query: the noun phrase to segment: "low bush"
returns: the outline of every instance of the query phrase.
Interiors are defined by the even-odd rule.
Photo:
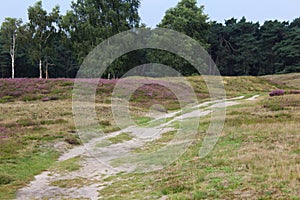
[[[0,103],[12,102],[14,98],[11,96],[5,96],[1,98],[0,99]]]
[[[0,185],[5,185],[9,184],[14,181],[13,177],[10,175],[2,173],[0,173]]]
[[[285,94],[285,91],[283,90],[275,90],[270,93],[269,94],[271,97],[276,96],[281,96]]]
[[[65,138],[65,142],[69,143],[67,144],[76,145],[80,145],[81,143],[79,139],[75,137],[70,137],[72,136]]]
[[[300,94],[300,90],[293,90],[288,93],[290,94]]]

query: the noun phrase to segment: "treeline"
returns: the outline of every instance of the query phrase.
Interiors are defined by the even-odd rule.
[[[284,73],[300,72],[300,18],[295,19],[292,23],[275,21],[265,21],[263,25],[257,23],[247,22],[245,18],[238,20],[233,18],[225,21],[225,25],[215,22],[211,24],[209,40],[210,48],[211,55],[223,75],[228,75],[232,76],[241,75],[260,75]]]
[[[8,18],[2,23],[0,31],[0,78],[17,77],[24,77],[55,78],[59,77],[74,78],[81,64],[90,51],[103,41],[116,34],[127,30],[147,26],[141,23],[138,11],[141,4],[141,0],[109,0],[105,1],[91,0],[74,0],[71,4],[71,8],[65,15],[61,15],[58,5],[48,13],[42,6],[41,1],[28,8],[28,22],[23,24],[22,19]],[[300,17],[291,22],[267,21],[262,25],[248,21],[244,18],[239,20],[234,18],[226,20],[224,24],[209,21],[208,15],[204,14],[204,6],[198,7],[196,0],[181,0],[176,7],[167,10],[164,17],[156,27],[172,29],[183,33],[198,41],[210,54],[220,70],[222,75],[260,75],[295,72],[300,72]],[[159,63],[171,66],[183,75],[193,75],[198,73],[187,61],[173,54],[158,50],[146,49],[129,53],[116,60],[107,70],[103,76],[114,78],[120,77],[133,67],[148,63]]]

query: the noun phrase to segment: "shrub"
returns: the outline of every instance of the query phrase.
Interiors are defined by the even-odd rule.
[[[35,101],[39,99],[41,99],[41,98],[35,95],[31,94],[27,95],[26,95],[22,97],[22,100],[25,101]]]
[[[33,126],[38,125],[37,123],[30,119],[21,119],[17,121],[17,125],[18,124],[25,127],[29,126]]]
[[[11,96],[5,96],[0,99],[0,103],[12,102],[14,98]]]
[[[51,99],[49,100],[54,101],[59,100],[59,97],[53,96],[49,98]]]
[[[7,174],[0,173],[0,185],[5,185],[9,184],[15,180],[9,175]]]
[[[300,90],[293,90],[288,93],[290,94],[300,94]]]
[[[76,145],[80,145],[81,143],[77,138],[73,137],[67,137],[69,138],[65,138],[65,142],[69,143],[67,144]]]
[[[271,97],[276,96],[281,96],[285,94],[285,91],[283,90],[275,90],[270,93],[269,94]]]
[[[111,126],[111,125],[110,121],[106,120],[102,120],[101,122],[100,120],[100,124],[104,126]]]
[[[50,98],[46,97],[41,100],[44,102],[46,102],[50,100],[48,99]]]

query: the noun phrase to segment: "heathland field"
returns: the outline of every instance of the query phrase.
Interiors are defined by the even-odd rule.
[[[204,158],[199,158],[198,153],[209,124],[209,115],[202,118],[193,143],[183,155],[173,163],[162,170],[148,173],[122,173],[107,175],[95,180],[91,180],[81,176],[75,176],[83,167],[85,157],[80,155],[73,158],[57,161],[59,157],[72,149],[81,148],[82,142],[77,134],[72,111],[72,101],[73,79],[52,79],[48,80],[28,79],[0,79],[0,199],[13,199],[17,197],[21,200],[19,190],[26,187],[35,177],[43,172],[49,172],[49,188],[70,192],[100,185],[96,190],[99,198],[108,199],[296,199],[300,199],[300,95],[295,91],[300,90],[300,74],[257,77],[223,77],[228,98],[244,96],[238,104],[228,107],[224,128],[217,144],[210,154]],[[148,116],[149,109],[155,109],[152,105],[163,105],[155,110],[161,114],[166,112],[171,113],[180,109],[180,105],[171,91],[159,84],[163,79],[154,79],[152,83],[141,87],[130,97],[130,111],[132,118],[138,126],[145,127],[155,116]],[[100,127],[108,135],[121,129],[115,124],[111,108],[111,96],[117,80],[101,80],[96,91],[96,109]],[[131,151],[135,152],[150,152],[159,149],[171,140],[173,135],[172,131],[163,134],[157,139]],[[187,77],[200,103],[210,101],[208,91],[201,77]],[[121,144],[131,140],[133,136],[127,133],[111,136],[106,142],[98,145],[105,147],[111,145]],[[46,189],[44,199],[83,199],[88,197],[79,194],[75,197],[67,194],[48,194]],[[270,97],[269,92],[280,89],[285,90],[285,95]],[[247,100],[255,95],[259,95],[257,99],[251,101]],[[55,178],[57,174],[63,174],[64,179]],[[171,79],[175,84],[177,79]],[[74,174],[68,178],[68,174]]]

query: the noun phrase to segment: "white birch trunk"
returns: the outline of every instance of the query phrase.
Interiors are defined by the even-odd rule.
[[[49,65],[47,61],[45,69],[46,79],[50,78],[49,77],[48,70],[48,65]]]
[[[39,63],[39,69],[40,77],[38,78],[42,79],[42,60],[40,60]]]
[[[15,77],[15,60],[13,56],[12,58],[12,79],[16,78]]]
[[[15,57],[16,41],[16,36],[17,35],[13,34],[12,42],[10,51],[11,61],[12,67],[11,65],[12,69],[12,79],[16,78],[15,77]]]

